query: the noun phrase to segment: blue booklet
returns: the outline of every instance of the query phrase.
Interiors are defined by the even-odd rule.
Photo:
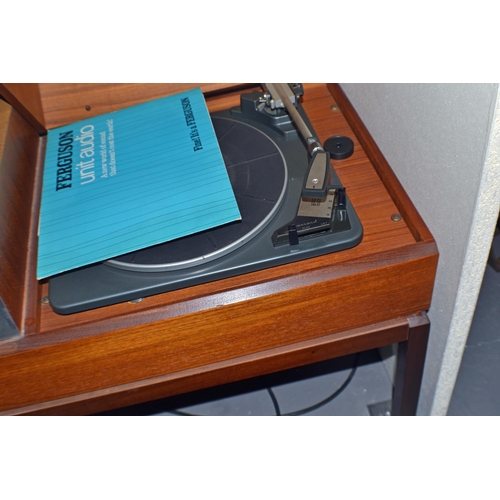
[[[234,221],[241,218],[203,95],[199,88],[53,129],[48,132],[43,181],[40,219],[37,275],[40,279]]]

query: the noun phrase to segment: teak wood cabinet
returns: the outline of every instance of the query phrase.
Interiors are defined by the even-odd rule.
[[[0,338],[0,414],[90,414],[238,380],[395,343],[400,344],[392,414],[410,415],[416,412],[429,328],[425,311],[429,309],[438,259],[437,244],[338,84],[306,84],[303,105],[321,141],[335,134],[353,138],[356,152],[349,158],[334,164],[364,227],[364,238],[356,248],[269,269],[149,297],[139,303],[125,303],[65,316],[57,315],[46,300],[47,284],[36,280],[37,227],[46,129],[186,89],[194,85],[126,84],[0,84],[0,159],[0,292],[4,333]],[[202,85],[210,111],[238,105],[240,92],[255,86]]]

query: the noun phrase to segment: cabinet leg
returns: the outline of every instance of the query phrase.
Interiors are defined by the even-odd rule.
[[[427,347],[430,325],[427,315],[423,313],[409,318],[408,340],[399,343],[398,348],[395,383],[391,415],[396,416],[411,416],[416,414]]]

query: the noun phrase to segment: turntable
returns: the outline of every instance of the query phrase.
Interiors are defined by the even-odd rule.
[[[49,300],[53,309],[60,314],[68,314],[128,301],[139,301],[148,296],[272,267],[351,248],[361,241],[363,232],[362,225],[334,168],[335,161],[347,158],[353,153],[353,140],[344,136],[333,136],[321,145],[300,102],[303,92],[301,84],[263,84],[263,92],[255,91],[241,95],[240,107],[212,113],[212,121],[242,217],[240,221],[138,251],[56,276],[49,280]]]

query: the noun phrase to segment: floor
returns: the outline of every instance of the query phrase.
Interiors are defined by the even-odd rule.
[[[363,416],[387,414],[392,391],[391,379],[388,374],[388,364],[382,362],[378,349],[275,374],[211,389],[104,413],[108,415],[152,415],[159,416],[192,415],[218,416],[227,415],[241,416],[246,415],[262,416],[283,415]],[[500,382],[500,273],[495,272],[491,266],[487,266],[475,314],[457,381],[449,409],[448,415],[500,415],[500,398],[492,398],[491,386]]]
[[[497,390],[500,380],[500,272],[496,272],[489,264],[486,269],[479,298],[454,391],[448,411],[448,415],[481,416],[500,416],[500,398]]]

